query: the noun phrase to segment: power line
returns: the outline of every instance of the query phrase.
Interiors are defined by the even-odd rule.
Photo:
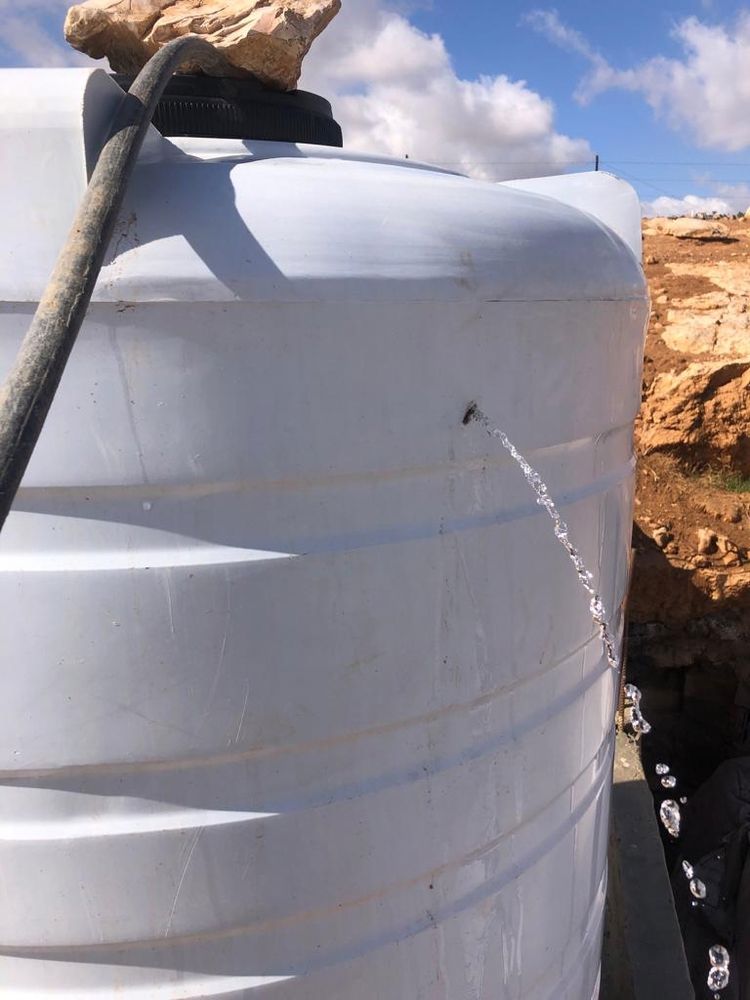
[[[696,168],[705,167],[728,169],[750,169],[750,163],[724,163],[716,161],[620,160],[607,158],[594,154],[591,158],[583,160],[456,160],[451,161],[426,159],[437,166],[450,167],[459,167],[465,170],[482,167],[543,168],[547,170],[561,170],[567,167],[588,167],[592,169],[609,169],[613,170],[634,184],[642,185],[663,196],[670,197],[677,197],[673,191],[669,191],[658,185],[669,184],[698,184],[707,182],[690,176],[674,177],[642,177],[634,175],[623,167],[628,166],[672,166]],[[744,181],[746,178],[727,178],[727,181]]]
[[[421,157],[426,162],[441,166],[457,165],[482,166],[496,165],[501,166],[546,166],[557,167],[579,165],[577,166],[593,165],[595,159],[593,156],[585,160],[572,160],[568,161],[558,160],[542,160],[528,161],[522,160],[502,161],[470,160],[472,161],[460,160],[448,161],[435,159],[428,157]]]
[[[710,167],[720,167],[728,169],[735,168],[746,168],[750,167],[750,163],[742,162],[736,162],[690,161],[638,160],[639,161],[627,160],[607,159],[602,161],[613,164],[660,166]]]
[[[684,183],[688,182],[692,184],[698,184],[703,183],[701,179],[697,179],[689,176],[675,177],[665,177],[658,176],[654,177],[640,177],[639,180],[645,183],[653,182],[672,183]],[[716,183],[715,179],[711,179],[709,183]],[[740,178],[736,178],[735,181],[739,182]],[[602,161],[607,166],[606,161]]]
[[[553,167],[594,165],[596,158],[595,154],[588,159],[566,160],[457,160],[447,161],[425,156],[423,159],[436,165],[464,165],[468,163],[473,166],[538,166]],[[706,167],[728,169],[750,169],[750,162],[688,161],[648,160],[634,160],[616,159],[600,156],[600,165],[607,164],[611,166],[623,165],[628,166],[659,166]]]
[[[650,182],[637,177],[624,170],[620,169],[618,172],[622,174],[627,179],[634,183],[642,183],[659,194],[668,197],[675,197],[674,192],[669,192],[664,189],[657,186]]]

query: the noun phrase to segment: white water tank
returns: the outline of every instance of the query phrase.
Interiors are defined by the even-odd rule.
[[[478,425],[461,422],[474,400],[544,475],[618,625],[628,580],[633,482],[632,425],[638,403],[647,288],[637,256],[611,228],[560,200],[399,162],[286,143],[161,138],[153,132],[140,159],[91,308],[0,544],[0,998],[267,998],[271,1000],[591,1000],[598,991],[616,686],[574,571],[514,462]],[[0,374],[9,367],[66,232],[120,92],[100,70],[0,72]]]

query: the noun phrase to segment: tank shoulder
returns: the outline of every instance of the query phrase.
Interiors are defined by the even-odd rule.
[[[372,300],[453,301],[646,300],[646,287],[640,263],[621,237],[604,222],[559,199],[461,176],[416,162],[360,154],[332,148],[236,140],[166,139],[150,143],[138,163],[94,298],[103,302]],[[24,246],[13,247],[20,282],[7,273],[0,295],[5,301],[33,301],[47,276],[23,264]]]

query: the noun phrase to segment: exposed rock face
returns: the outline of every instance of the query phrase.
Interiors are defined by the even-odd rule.
[[[668,347],[677,352],[695,354],[709,353],[713,356],[750,357],[750,312],[747,307],[750,296],[750,276],[745,262],[724,259],[708,263],[667,263],[667,270],[678,278],[701,280],[710,289],[700,294],[670,299],[666,326],[662,336]]]
[[[729,462],[734,469],[742,472],[750,470],[750,359],[692,362],[682,370],[661,373],[656,376],[644,399],[640,421],[640,451],[645,455],[657,451],[672,453],[688,465],[714,465]]]
[[[733,248],[744,243],[744,231],[736,222],[727,249],[705,244],[704,249],[682,253],[673,239],[673,254],[683,259],[662,261],[662,277],[652,292],[652,301],[664,323],[653,322],[651,344],[658,338],[673,354],[661,364],[668,369],[659,371],[646,391],[639,423],[641,454],[660,452],[674,455],[686,469],[704,466],[730,468],[743,475],[750,474],[750,283],[745,254]],[[666,293],[665,284],[681,289],[678,295]],[[654,220],[659,222],[699,222],[703,220]],[[661,246],[667,245],[661,227]]]
[[[679,771],[686,795],[728,754],[750,754],[750,483],[750,220],[707,220],[711,231],[688,220],[673,229],[674,220],[649,220],[645,225],[645,263],[651,291],[653,313],[647,340],[643,407],[638,426],[638,486],[634,540],[634,577],[629,606],[629,678],[643,690],[645,713],[653,726],[655,759],[679,762]],[[667,545],[664,527],[673,538]]]
[[[186,65],[181,72],[204,72],[215,75],[240,77],[254,75],[266,84],[282,90],[294,89],[300,76],[302,62],[313,41],[340,9],[340,0],[88,0],[69,9],[65,25],[66,39],[76,48],[95,58],[107,57],[114,71],[129,74],[135,74],[158,49],[174,38],[190,34],[200,35],[215,48],[216,60],[210,64]]]

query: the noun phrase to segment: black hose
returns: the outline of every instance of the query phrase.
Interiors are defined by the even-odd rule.
[[[150,59],[123,98],[107,141],[102,150],[70,232],[12,368],[0,390],[0,531],[4,523],[41,432],[90,301],[134,165],[159,99],[173,73],[188,59],[209,64],[216,61],[216,53],[207,42],[196,36],[186,36],[169,42]]]

